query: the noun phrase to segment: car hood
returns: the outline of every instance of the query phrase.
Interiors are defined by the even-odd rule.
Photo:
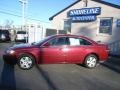
[[[12,49],[18,49],[22,48],[20,49],[25,48],[23,49],[27,48],[31,48],[36,46],[29,44],[14,44],[14,45],[9,48]]]

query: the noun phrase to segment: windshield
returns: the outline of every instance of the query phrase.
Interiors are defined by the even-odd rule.
[[[52,37],[53,36],[49,36],[44,38],[38,42],[33,42],[32,45],[39,45],[48,39]]]

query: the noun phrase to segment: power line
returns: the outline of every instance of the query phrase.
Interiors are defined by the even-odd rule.
[[[0,13],[10,15],[18,17],[22,17],[22,16],[11,13],[3,11],[0,11]]]
[[[7,12],[4,11],[0,11],[0,13],[9,15],[17,17],[21,17],[23,16],[19,15]],[[37,21],[45,23],[49,23],[50,22],[43,21],[38,19],[28,18],[26,19]]]
[[[15,13],[21,14],[22,13],[18,10],[11,10],[5,7],[4,8],[0,6],[0,10],[3,11],[5,11]]]
[[[27,18],[30,20],[38,21],[46,23],[51,23],[49,22],[48,22],[36,19],[31,18]]]

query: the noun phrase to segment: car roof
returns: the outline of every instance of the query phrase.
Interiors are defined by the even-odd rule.
[[[56,35],[52,35],[52,37],[57,37],[61,36],[72,37],[79,37],[89,39],[88,37],[79,35],[69,34],[58,34]]]

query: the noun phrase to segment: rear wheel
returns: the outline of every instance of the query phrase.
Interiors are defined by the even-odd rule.
[[[92,55],[88,55],[86,58],[84,63],[87,68],[92,68],[96,67],[98,60],[98,59],[96,55],[90,54]]]
[[[22,55],[21,55],[18,60],[18,65],[21,69],[26,70],[27,70],[33,67],[34,66],[34,62],[35,58],[34,60],[33,56],[26,54]]]

